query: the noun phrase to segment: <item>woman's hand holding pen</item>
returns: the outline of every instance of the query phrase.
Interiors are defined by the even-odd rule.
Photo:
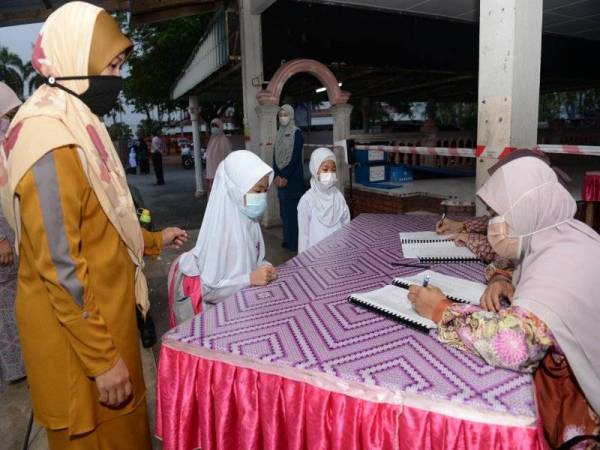
[[[409,289],[408,298],[416,312],[423,317],[431,319],[437,306],[440,301],[444,301],[446,297],[440,289],[434,286],[427,286],[425,287],[416,285],[412,285]]]
[[[456,234],[460,233],[464,230],[464,226],[463,222],[455,221],[443,217],[436,225],[436,232],[439,234]]]

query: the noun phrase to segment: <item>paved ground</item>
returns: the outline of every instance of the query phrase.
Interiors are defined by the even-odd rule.
[[[166,280],[170,264],[180,253],[194,246],[206,204],[206,197],[196,198],[195,193],[194,171],[181,168],[178,158],[168,156],[165,160],[165,186],[156,186],[154,175],[128,175],[128,182],[139,190],[146,208],[150,209],[154,225],[158,229],[168,226],[179,226],[187,230],[190,236],[190,240],[186,248],[178,251],[166,249],[159,260],[148,262],[145,272],[148,279],[151,302],[151,312],[159,337],[168,330],[168,304],[166,286]],[[0,450],[20,450],[23,444],[30,412],[30,405],[26,381],[10,385],[0,396]],[[152,430],[154,421],[154,412],[156,364],[159,348],[159,343],[153,349],[143,350],[142,355]],[[292,253],[281,247],[281,228],[264,230],[267,259],[277,266],[292,257]],[[29,449],[36,450],[47,450],[44,430],[34,425],[31,435]],[[160,449],[160,443],[155,441],[154,449]]]

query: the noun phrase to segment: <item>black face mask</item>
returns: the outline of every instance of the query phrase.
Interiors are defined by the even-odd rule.
[[[46,84],[61,89],[70,94],[77,97],[88,106],[93,113],[100,117],[108,113],[115,105],[119,95],[123,87],[123,79],[118,76],[83,76],[79,77],[50,77],[45,80]],[[81,94],[76,93],[62,85],[55,82],[61,80],[88,80],[89,86],[87,90]]]

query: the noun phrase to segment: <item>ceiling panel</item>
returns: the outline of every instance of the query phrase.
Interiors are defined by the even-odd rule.
[[[545,32],[597,40],[596,26],[600,26],[600,0],[544,0],[544,13],[543,28]],[[479,19],[479,0],[299,0],[319,3],[349,5],[375,9],[382,9],[415,14],[442,17],[473,22]]]
[[[450,17],[454,18],[461,15],[471,12],[477,8],[478,4],[478,0],[458,0],[450,1],[427,0],[409,9],[411,11],[420,14],[433,15],[445,17]]]

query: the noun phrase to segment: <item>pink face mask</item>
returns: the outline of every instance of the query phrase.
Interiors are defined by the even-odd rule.
[[[503,216],[497,216],[490,219],[488,226],[487,237],[492,248],[499,256],[513,260],[520,259],[522,252],[522,236],[515,236],[512,229]]]

